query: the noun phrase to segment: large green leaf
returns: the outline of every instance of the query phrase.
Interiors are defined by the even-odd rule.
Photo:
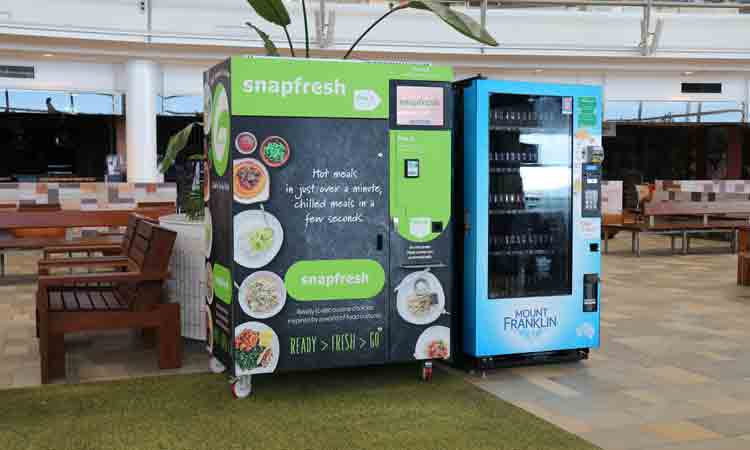
[[[198,122],[193,122],[177,133],[175,135],[171,136],[168,142],[164,158],[161,163],[159,169],[161,173],[165,173],[174,163],[177,156],[186,146],[194,126],[198,125]]]
[[[273,42],[270,38],[268,34],[267,34],[257,27],[249,22],[245,22],[249,27],[254,30],[263,41],[267,56],[280,56],[277,48]]]
[[[290,25],[291,20],[287,10],[282,0],[247,0],[250,5],[256,12],[256,13],[269,22],[284,27]]]
[[[454,10],[445,4],[430,0],[411,0],[406,3],[406,7],[431,11],[438,16],[447,24],[462,34],[470,38],[490,46],[498,46],[497,41],[481,25],[465,14]]]

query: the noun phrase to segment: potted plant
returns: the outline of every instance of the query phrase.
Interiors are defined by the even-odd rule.
[[[487,45],[494,46],[498,45],[494,38],[479,24],[470,17],[458,11],[454,10],[444,3],[432,0],[412,0],[399,2],[398,6],[391,4],[389,10],[370,25],[353,43],[342,58],[347,60],[361,40],[379,23],[392,14],[405,9],[415,9],[429,11],[435,14],[445,23],[460,33],[470,38]],[[256,13],[267,21],[283,28],[288,43],[290,56],[297,57],[287,28],[291,23],[291,18],[282,0],[247,0]],[[195,220],[202,220],[204,212],[203,201],[203,190],[197,181],[198,171],[196,169],[194,176],[191,190],[180,200],[179,206],[188,218]],[[193,122],[171,137],[168,143],[165,156],[160,166],[160,170],[163,174],[173,165],[178,155],[186,146],[193,129],[200,122]],[[263,42],[267,56],[280,56],[279,50],[268,34],[250,22],[245,24],[256,32]],[[302,0],[302,7],[305,35],[305,57],[310,58],[309,38],[306,2]],[[204,159],[204,156],[197,155],[190,159]]]
[[[204,200],[203,189],[201,185],[200,167],[202,163],[198,162],[206,160],[203,154],[188,156],[188,170],[178,170],[177,182],[178,188],[177,208],[189,221],[202,221],[204,214]],[[159,171],[164,174],[176,163],[178,155],[187,145],[194,126],[200,122],[193,122],[181,131],[170,137],[164,157],[159,166]]]

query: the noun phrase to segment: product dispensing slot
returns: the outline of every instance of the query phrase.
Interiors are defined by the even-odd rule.
[[[598,274],[584,274],[583,285],[584,288],[583,293],[583,312],[596,312],[598,309],[598,288],[599,278]]]

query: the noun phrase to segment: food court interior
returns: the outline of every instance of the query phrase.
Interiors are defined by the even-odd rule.
[[[124,180],[126,175],[125,154],[126,126],[124,111],[125,106],[124,95],[110,94],[6,89],[0,92],[0,148],[4,149],[5,164],[0,165],[0,181],[41,181],[50,179],[84,181]],[[193,96],[165,97],[160,96],[153,100],[157,103],[157,146],[159,159],[163,157],[169,137],[190,123],[201,119],[202,99]],[[185,161],[187,156],[201,152],[202,129],[192,135],[189,146],[181,157],[181,161]],[[108,170],[107,155],[118,155],[116,170]],[[172,168],[165,175],[165,181],[175,181],[177,169]]]

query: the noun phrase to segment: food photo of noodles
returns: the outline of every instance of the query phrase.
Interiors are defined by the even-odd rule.
[[[396,288],[397,294],[397,310],[402,319],[409,323],[417,325],[425,325],[436,321],[445,310],[445,294],[442,285],[437,277],[428,270],[421,271],[413,272],[406,276]]]
[[[279,276],[272,272],[266,271],[258,271],[253,273],[244,280],[239,288],[238,296],[241,308],[249,316],[258,319],[266,319],[274,316],[280,312],[283,308],[286,300],[286,290],[283,281]]]

